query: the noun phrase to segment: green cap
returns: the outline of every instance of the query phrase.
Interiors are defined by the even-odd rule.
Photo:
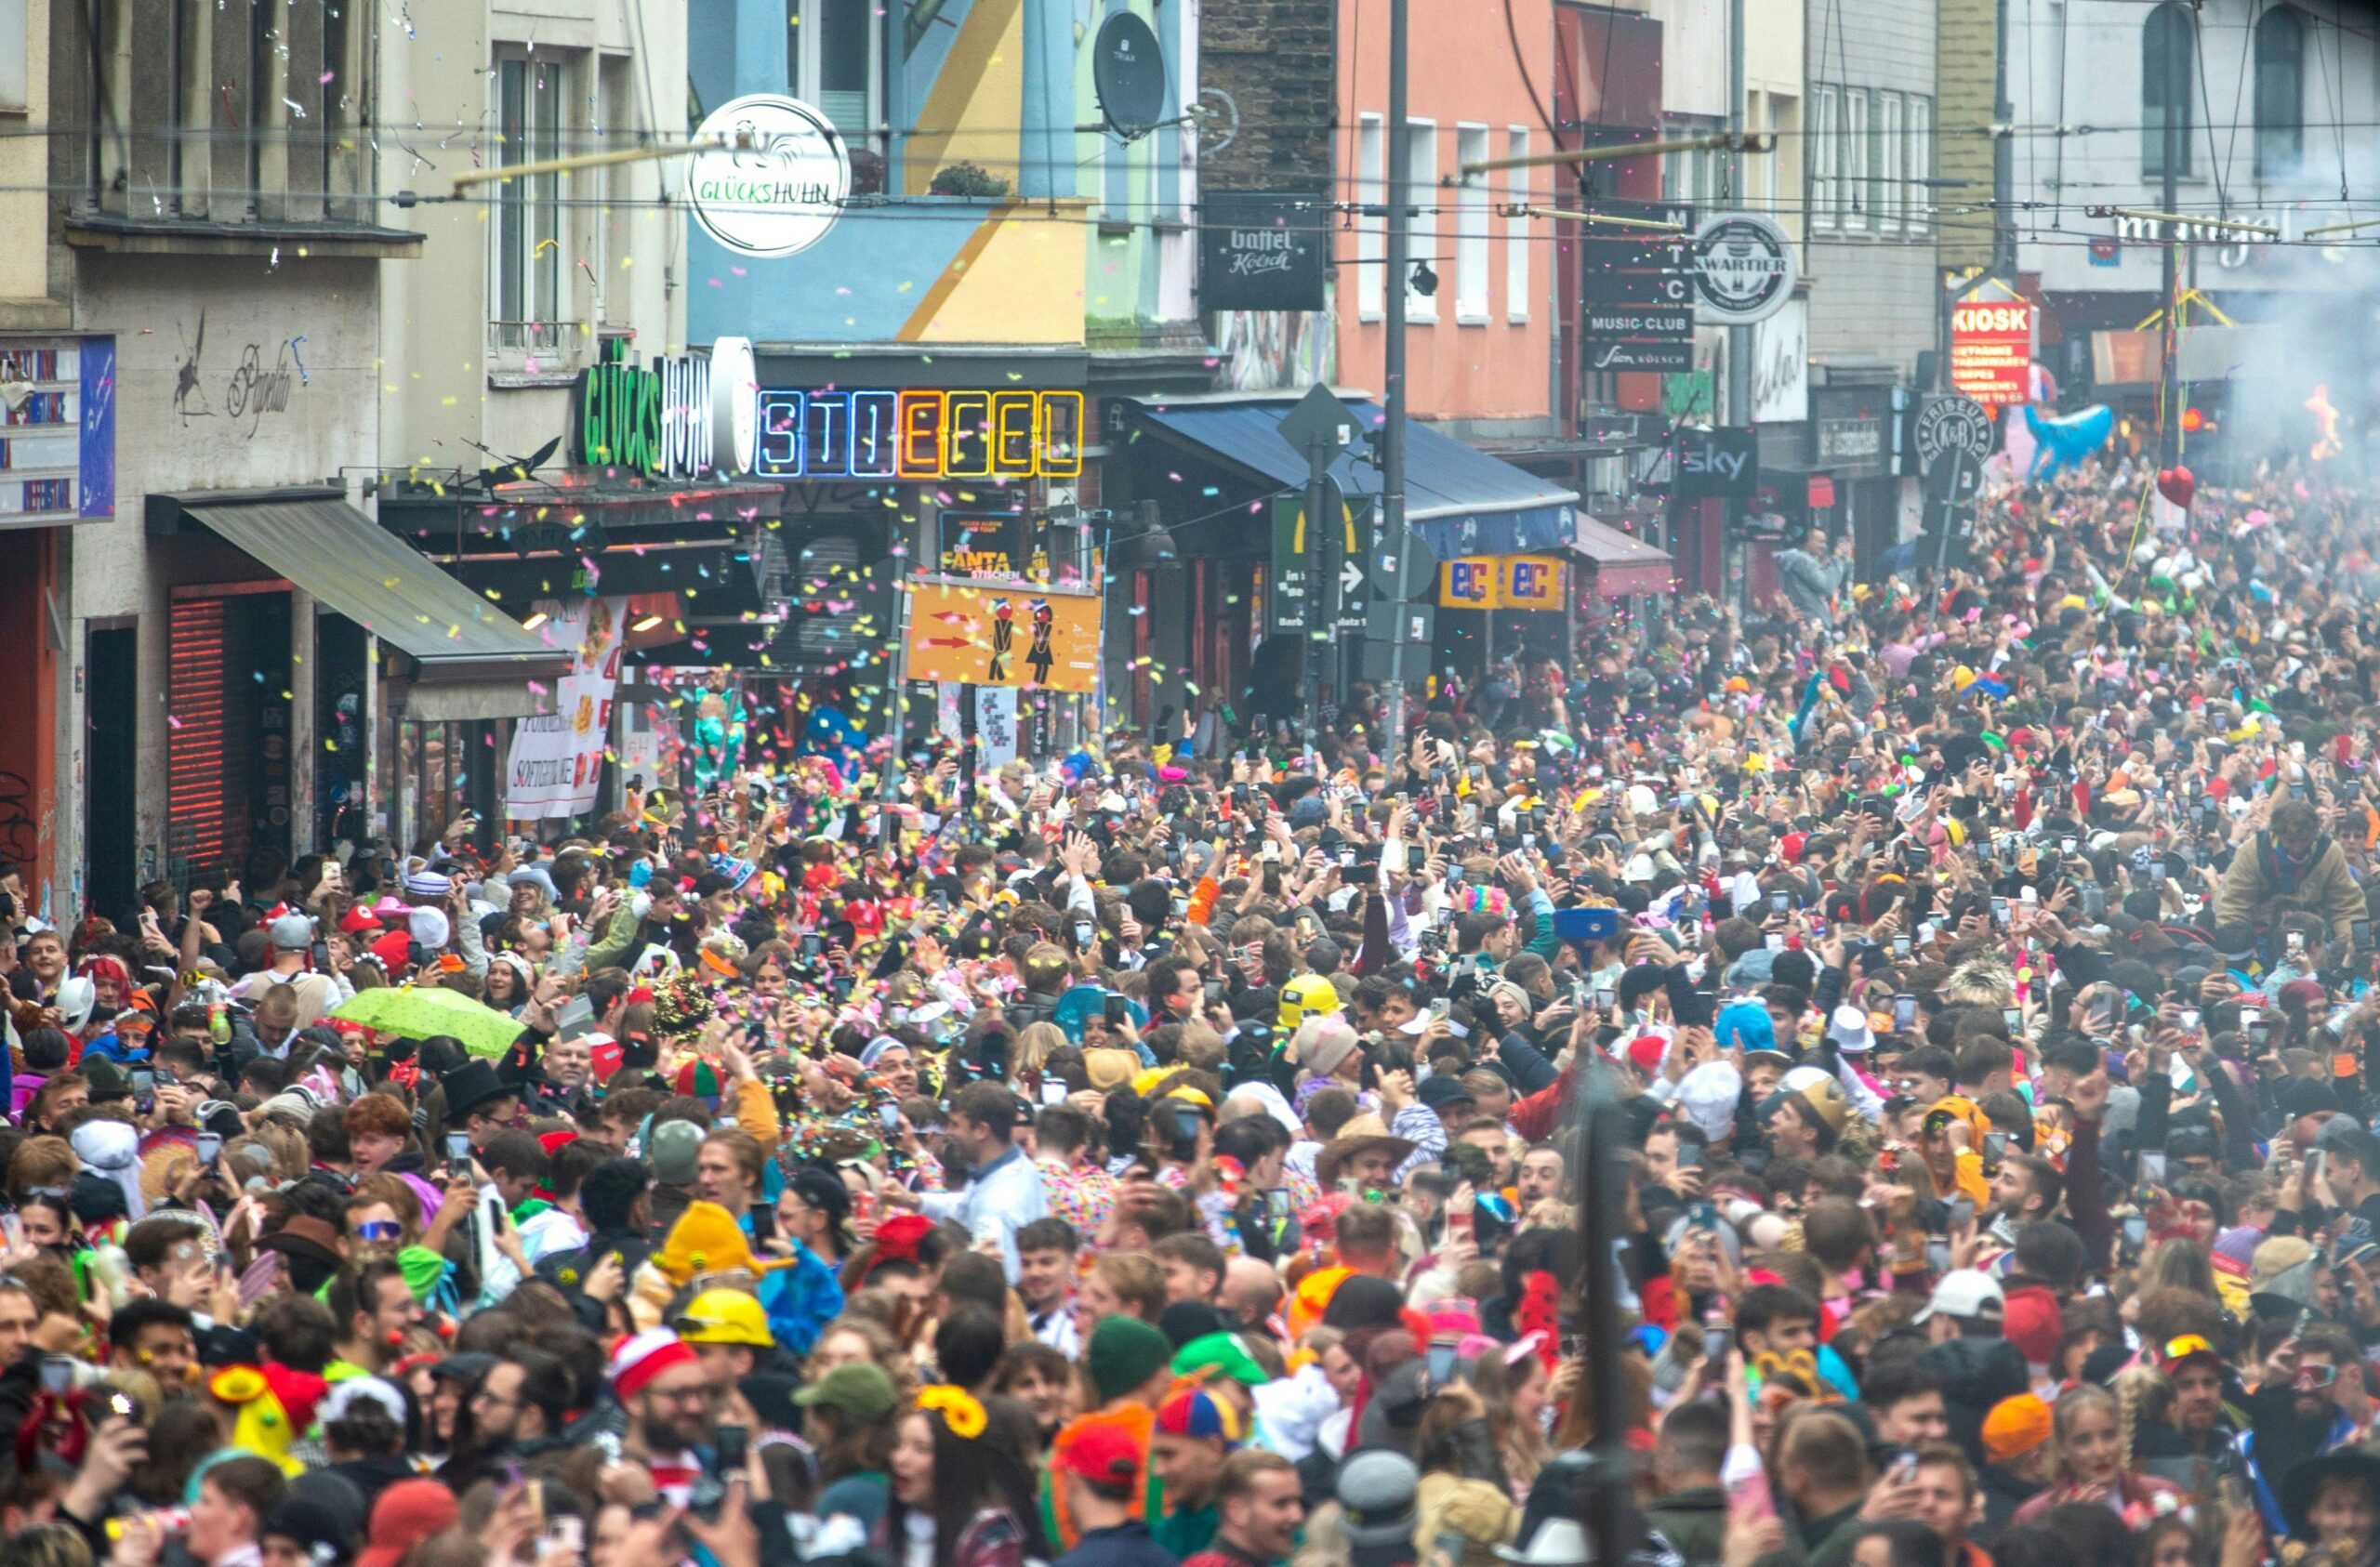
[[[1249,1386],[1260,1386],[1273,1379],[1255,1360],[1239,1337],[1231,1333],[1213,1333],[1190,1340],[1176,1353],[1170,1367],[1177,1376],[1194,1376],[1209,1370]]]
[[[804,1407],[826,1406],[840,1409],[865,1422],[881,1420],[892,1412],[899,1401],[889,1374],[871,1363],[854,1362],[836,1366],[818,1381],[800,1389],[793,1395],[794,1402]]]

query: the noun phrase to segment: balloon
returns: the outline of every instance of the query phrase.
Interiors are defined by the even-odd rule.
[[[2160,471],[2157,477],[2157,486],[2160,493],[2176,507],[2188,510],[2194,494],[2194,477],[2187,467],[2176,467]]]
[[[2025,412],[2027,425],[2039,446],[2029,480],[2042,480],[2055,475],[2061,467],[2075,464],[2107,444],[2113,431],[2113,411],[2106,405],[2094,405],[2069,416],[2043,417],[2035,408],[2028,406]]]

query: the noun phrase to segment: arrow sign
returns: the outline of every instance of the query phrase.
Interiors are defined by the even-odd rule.
[[[1365,571],[1355,560],[1349,560],[1342,566],[1340,577],[1340,588],[1342,598],[1342,604],[1354,597],[1365,584],[1367,579]]]

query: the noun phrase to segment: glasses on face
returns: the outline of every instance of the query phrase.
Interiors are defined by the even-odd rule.
[[[649,1395],[658,1401],[680,1405],[707,1405],[715,1401],[718,1395],[716,1390],[707,1384],[696,1384],[682,1389],[669,1389],[656,1388],[649,1389]]]
[[[402,1233],[401,1224],[394,1220],[367,1220],[357,1225],[357,1237],[367,1244],[387,1244],[398,1240]]]
[[[2295,1373],[2294,1385],[2298,1390],[2316,1390],[2331,1387],[2336,1380],[2339,1372],[2336,1366],[2324,1363],[2302,1364]]]

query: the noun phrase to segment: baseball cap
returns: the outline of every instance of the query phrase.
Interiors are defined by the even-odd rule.
[[[1417,1094],[1420,1102],[1428,1109],[1437,1111],[1453,1104],[1473,1102],[1474,1095],[1456,1078],[1441,1074],[1430,1076],[1418,1086]]]
[[[2221,1356],[2205,1337],[2190,1333],[2171,1338],[2159,1348],[2156,1357],[2156,1363],[2159,1370],[2169,1375],[2189,1360],[2204,1357],[2222,1364]]]
[[[864,1421],[879,1421],[891,1414],[900,1400],[888,1374],[872,1363],[853,1362],[836,1366],[818,1381],[800,1389],[793,1396],[793,1402],[803,1407],[826,1406],[840,1409]]]
[[[1988,1412],[1981,1425],[1980,1437],[1987,1461],[1999,1465],[2021,1456],[2051,1439],[2054,1416],[2047,1402],[2029,1391],[2002,1400]]]
[[[276,950],[301,950],[310,946],[313,940],[313,923],[310,917],[301,914],[290,913],[273,919],[269,928],[271,944]]]
[[[1924,1323],[1938,1314],[1957,1319],[1999,1318],[2004,1314],[2005,1299],[2000,1284],[1979,1270],[1963,1269],[1948,1272],[1937,1283],[1926,1306],[1913,1321]]]
[[[1092,1482],[1126,1491],[1135,1483],[1141,1468],[1141,1444],[1123,1427],[1101,1421],[1073,1427],[1061,1440],[1052,1457],[1052,1469],[1060,1473],[1074,1473]]]

